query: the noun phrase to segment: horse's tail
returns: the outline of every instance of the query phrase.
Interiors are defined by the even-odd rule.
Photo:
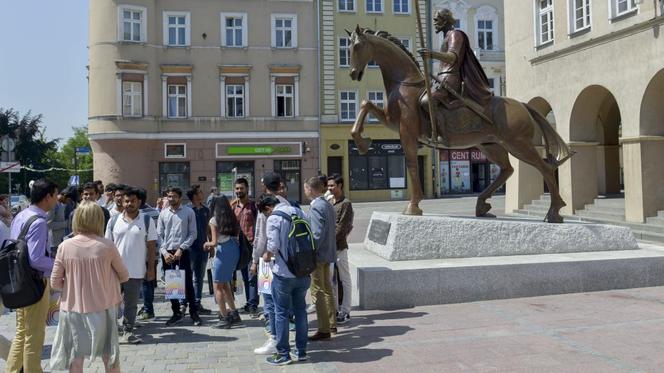
[[[527,109],[540,129],[543,135],[547,157],[547,162],[557,168],[575,154],[568,146],[542,114],[527,104],[524,104]]]

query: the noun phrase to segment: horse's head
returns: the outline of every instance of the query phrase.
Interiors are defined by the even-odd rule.
[[[352,80],[361,81],[365,68],[372,57],[371,46],[367,40],[367,36],[363,33],[362,29],[357,24],[355,31],[353,32],[346,30],[349,36],[350,42],[350,76]]]

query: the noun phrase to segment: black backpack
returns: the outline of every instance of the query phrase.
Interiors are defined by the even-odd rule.
[[[25,223],[17,239],[13,240],[9,239],[4,242],[0,251],[0,294],[3,303],[6,308],[14,309],[21,308],[35,304],[42,299],[45,289],[45,283],[42,277],[42,273],[30,266],[29,253],[28,245],[25,238],[31,224],[41,217],[35,214]]]
[[[288,258],[284,258],[279,250],[279,254],[286,263],[290,272],[297,277],[304,277],[310,275],[316,268],[316,257],[315,246],[312,232],[311,232],[309,223],[304,219],[300,218],[297,214],[289,215],[282,211],[274,211],[273,214],[282,217],[292,224],[288,236],[288,245],[287,250],[288,254]]]

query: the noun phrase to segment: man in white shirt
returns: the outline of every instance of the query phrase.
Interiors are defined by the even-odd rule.
[[[134,335],[133,330],[137,312],[137,304],[139,300],[140,292],[144,278],[151,282],[155,277],[155,270],[153,265],[146,265],[155,262],[157,233],[156,225],[153,219],[139,211],[141,203],[138,190],[134,188],[128,188],[124,194],[123,212],[112,217],[106,229],[106,238],[114,242],[129,271],[129,280],[121,285],[123,294],[124,307],[123,324],[123,334],[120,342],[135,344],[143,342],[140,338]]]

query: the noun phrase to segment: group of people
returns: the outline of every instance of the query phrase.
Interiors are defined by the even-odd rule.
[[[59,321],[51,353],[51,368],[81,372],[84,358],[102,358],[108,372],[119,371],[119,343],[142,343],[135,330],[137,317],[146,321],[155,317],[154,300],[159,260],[164,271],[175,270],[184,272],[184,299],[170,299],[172,314],[166,323],[167,327],[180,323],[187,312],[196,326],[204,324],[200,316],[213,313],[201,303],[206,269],[211,269],[214,294],[219,319],[212,328],[230,328],[241,322],[240,310],[255,318],[260,317],[258,278],[262,268],[267,268],[269,284],[260,289],[268,339],[255,353],[270,355],[266,361],[274,366],[307,359],[307,341],[328,340],[340,324],[350,320],[351,288],[346,239],[352,228],[352,205],[343,195],[343,179],[339,176],[311,178],[304,183],[305,194],[311,202],[309,212],[303,212],[297,202],[288,200],[286,185],[278,174],[269,171],[262,179],[264,194],[255,201],[249,199],[249,182],[243,178],[236,179],[234,187],[235,198],[231,200],[213,190],[206,199],[200,186],[195,185],[186,192],[187,204],[181,188],[173,187],[166,190],[153,208],[146,203],[147,191],[129,186],[91,182],[79,188],[68,187],[61,192],[56,184],[44,178],[32,183],[30,194],[31,205],[12,219],[0,195],[0,235],[2,226],[9,227],[5,237],[15,239],[33,216],[38,218],[28,226],[26,237],[31,267],[43,275],[44,295],[36,303],[16,310],[16,333],[7,356],[7,372],[41,372],[41,359],[51,287],[61,292]],[[315,245],[317,265],[311,276],[296,277],[287,267],[288,237],[292,222],[274,211],[283,211],[289,216],[298,216],[309,222]],[[306,294],[310,290],[318,322],[318,332],[308,337]],[[240,270],[243,280],[246,303],[241,309],[236,308],[234,290],[236,270]],[[252,254],[247,266],[239,266],[241,251],[248,247]],[[288,338],[293,322],[296,338],[296,349],[291,353]],[[0,354],[9,342],[0,339]]]

